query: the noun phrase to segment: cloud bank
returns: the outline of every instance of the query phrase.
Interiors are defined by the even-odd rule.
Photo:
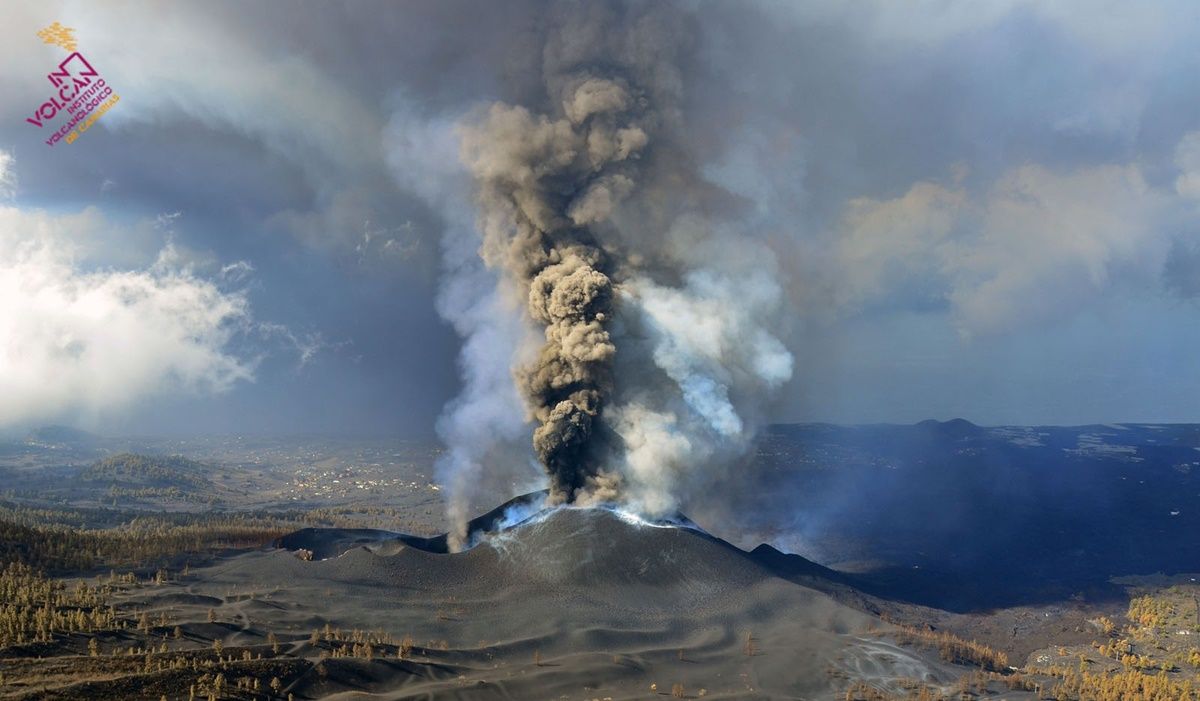
[[[253,379],[253,360],[233,351],[232,341],[252,320],[245,293],[228,290],[184,264],[174,247],[167,245],[154,261],[140,268],[98,267],[88,261],[83,241],[114,225],[92,208],[73,214],[57,214],[5,205],[0,206],[0,429],[51,420],[77,420],[89,424],[107,413],[124,411],[148,399],[170,393],[222,393],[239,382]]]
[[[959,331],[968,336],[994,334],[1059,320],[1095,302],[1113,287],[1132,282],[1153,286],[1162,275],[1176,235],[1168,224],[1172,206],[1169,193],[1149,186],[1140,167],[1130,164],[1089,167],[1063,173],[1032,164],[1006,172],[977,195],[954,183],[918,182],[900,197],[888,200],[860,198],[851,201],[836,231],[835,264],[842,275],[832,282],[837,302],[845,312],[884,303],[897,294],[947,302]]]

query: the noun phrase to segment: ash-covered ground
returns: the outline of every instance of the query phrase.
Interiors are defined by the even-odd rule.
[[[650,521],[613,509],[541,509],[540,497],[477,509],[468,551],[449,554],[440,492],[431,481],[435,447],[395,441],[221,438],[174,441],[100,438],[63,430],[38,432],[3,446],[0,550],[6,562],[7,636],[0,646],[1,698],[512,698],[918,698],[1088,697],[1089,691],[1124,684],[1167,684],[1180,693],[1200,665],[1196,542],[1200,426],[977,427],[962,421],[912,426],[789,426],[772,428],[736,486],[665,521]],[[41,628],[32,612],[45,608],[63,615]],[[14,570],[23,561],[50,577]]]

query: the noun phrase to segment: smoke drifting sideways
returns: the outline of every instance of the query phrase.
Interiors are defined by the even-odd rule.
[[[527,67],[505,100],[469,109],[446,123],[403,114],[393,118],[392,159],[397,175],[446,216],[445,275],[439,309],[465,339],[460,362],[465,387],[438,424],[448,449],[438,466],[438,479],[448,487],[452,547],[464,545],[467,504],[492,473],[512,474],[506,462],[521,460],[512,440],[533,421],[533,450],[549,478],[550,504],[611,504],[652,517],[675,511],[692,490],[708,488],[736,464],[751,443],[767,396],[791,377],[793,357],[771,331],[782,328],[783,292],[770,248],[738,224],[746,204],[706,179],[687,127],[686,100],[691,71],[699,65],[694,18],[674,3],[557,4],[537,16],[537,29],[514,39],[512,64]],[[455,141],[461,170],[450,171],[434,161]],[[476,221],[464,221],[462,194],[474,197]]]

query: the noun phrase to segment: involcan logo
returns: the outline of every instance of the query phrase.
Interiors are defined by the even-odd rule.
[[[46,146],[54,146],[61,141],[71,144],[89,128],[120,99],[87,59],[78,51],[73,29],[56,22],[37,33],[44,43],[60,46],[71,53],[46,76],[53,87],[50,97],[34,110],[32,117],[26,118],[26,122],[40,129],[52,128],[52,132],[45,140]]]

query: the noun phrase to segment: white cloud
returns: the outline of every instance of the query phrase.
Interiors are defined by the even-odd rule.
[[[336,344],[329,344],[319,332],[297,333],[285,325],[271,322],[258,322],[255,327],[259,336],[268,339],[274,339],[282,343],[285,348],[293,351],[297,357],[297,369],[304,368],[322,351],[328,348],[344,346],[347,342]]]
[[[1200,200],[1200,131],[1194,131],[1185,135],[1177,146],[1175,153],[1175,163],[1180,172],[1175,182],[1175,187],[1177,194],[1190,199]]]
[[[950,299],[965,333],[999,331],[1028,322],[1048,322],[1094,301],[1120,277],[1151,284],[1157,282],[1172,240],[1159,225],[1163,199],[1149,188],[1137,166],[1100,166],[1058,175],[1038,166],[1024,166],[1008,173],[989,191],[984,207],[981,238],[964,244],[947,263],[954,277]]]
[[[94,210],[64,216],[0,206],[0,427],[61,418],[88,420],[129,407],[150,397],[172,392],[220,392],[253,377],[252,365],[229,349],[232,339],[250,319],[249,304],[242,293],[226,291],[185,268],[171,268],[160,261],[141,269],[89,268],[73,238],[88,228],[107,225]]]
[[[923,286],[948,303],[960,331],[966,335],[994,333],[1028,324],[1045,323],[1072,313],[1097,300],[1119,281],[1157,285],[1173,239],[1161,222],[1168,203],[1166,195],[1149,187],[1137,165],[1105,165],[1057,173],[1036,164],[1011,169],[975,197],[961,187],[919,181],[905,195],[889,200],[860,199],[852,200],[837,232],[834,298],[843,309],[856,309],[894,297],[909,302],[913,286]]]
[[[938,276],[951,232],[968,204],[963,191],[921,181],[902,196],[891,200],[853,199],[849,203],[835,251],[840,280],[835,292],[839,306],[857,307],[877,301],[914,278]]]
[[[14,167],[14,160],[12,155],[0,149],[0,200],[6,200],[10,199],[15,195],[16,185],[16,175]]]
[[[173,230],[174,223],[182,216],[182,212],[176,211],[168,213],[161,213],[156,216],[154,220],[154,224],[155,228],[168,231]]]

